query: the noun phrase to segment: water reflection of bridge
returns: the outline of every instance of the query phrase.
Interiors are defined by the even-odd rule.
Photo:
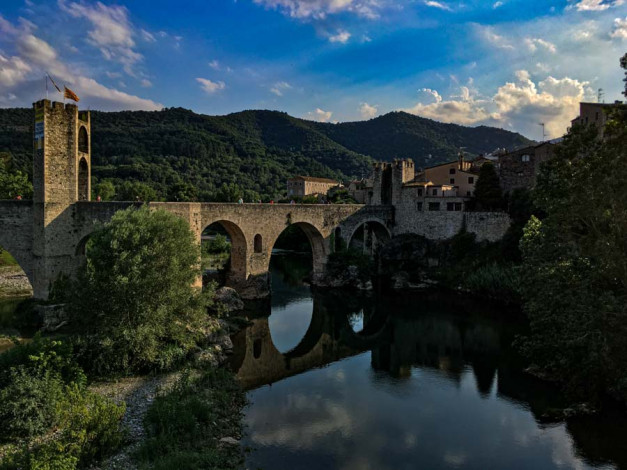
[[[434,301],[419,297],[364,297],[316,293],[313,297],[313,315],[309,326],[298,346],[283,354],[273,345],[268,316],[254,319],[252,326],[234,336],[235,353],[232,359],[232,366],[245,387],[249,389],[272,383],[369,350],[371,363],[378,382],[403,380],[421,367],[439,371],[441,377],[460,385],[470,371],[474,377],[477,391],[485,399],[497,397],[529,410],[538,422],[548,408],[561,406],[560,395],[550,386],[524,373],[512,346],[515,335],[520,329],[511,325],[511,321],[498,321],[504,312],[496,312],[498,316],[486,315],[485,307],[478,313],[475,307],[456,304],[446,305],[441,298]],[[566,427],[574,442],[576,452],[593,464],[627,465],[627,449],[619,441],[627,434],[627,423],[619,417],[585,417],[567,421]],[[364,331],[355,334],[349,322],[349,314],[364,310]]]

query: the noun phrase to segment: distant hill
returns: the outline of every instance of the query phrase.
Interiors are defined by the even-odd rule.
[[[471,128],[441,123],[400,112],[391,113],[369,121],[334,124],[317,123],[292,117],[285,113],[273,111],[245,111],[223,116],[206,116],[179,107],[158,111],[92,112],[92,173],[95,179],[110,179],[118,186],[124,181],[142,181],[153,187],[162,199],[194,197],[200,200],[212,200],[221,185],[233,183],[240,187],[268,197],[275,197],[284,192],[287,178],[299,174],[342,179],[369,174],[372,161],[406,157],[412,157],[418,166],[425,166],[456,158],[458,147],[465,147],[470,154],[486,153],[498,147],[517,148],[531,142],[519,134],[488,127]],[[29,108],[0,109],[0,153],[11,153],[14,166],[30,173],[32,164],[32,112]],[[187,187],[194,190],[172,193],[172,187]]]

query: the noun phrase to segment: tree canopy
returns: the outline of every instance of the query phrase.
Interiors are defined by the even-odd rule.
[[[179,217],[161,210],[152,211],[145,206],[139,209],[132,208],[116,213],[109,223],[92,235],[86,247],[86,265],[79,277],[70,302],[74,320],[84,334],[78,339],[84,342],[82,349],[86,361],[96,373],[132,372],[166,368],[184,357],[196,345],[207,317],[206,309],[211,294],[192,287],[199,273],[200,249],[187,223]]]

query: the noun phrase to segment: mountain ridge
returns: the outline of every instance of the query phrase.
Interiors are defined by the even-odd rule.
[[[417,168],[455,159],[460,147],[465,147],[470,156],[489,152],[498,147],[515,148],[532,143],[519,133],[483,126],[473,128],[443,123],[401,112],[389,113],[370,120],[341,123],[321,123],[294,117],[284,112],[268,110],[246,110],[221,116],[204,115],[182,108],[167,108],[160,111],[126,111],[110,112],[92,111],[92,172],[94,180],[111,179],[117,187],[125,181],[141,181],[153,187],[161,199],[187,199],[212,200],[224,184],[237,186],[256,194],[275,198],[284,192],[287,178],[300,174],[345,180],[368,175],[374,160],[391,160],[395,158],[413,158]],[[9,154],[15,167],[30,173],[32,166],[32,110],[27,108],[0,108],[0,153]],[[186,187],[183,192],[172,193],[172,187]]]

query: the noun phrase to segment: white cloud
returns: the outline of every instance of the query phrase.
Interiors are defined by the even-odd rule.
[[[314,120],[314,121],[323,122],[327,122],[330,120],[333,113],[330,111],[325,111],[319,108],[316,109],[316,110],[312,112],[308,112],[305,117],[305,119]]]
[[[209,67],[215,70],[220,70],[220,65],[218,61],[216,60],[212,60],[209,64],[208,63]]]
[[[557,52],[556,46],[552,43],[540,38],[525,38],[525,44],[530,52],[535,52],[539,47],[553,54]]]
[[[363,119],[371,119],[375,117],[377,115],[378,111],[378,105],[371,105],[365,102],[361,104],[359,109],[360,113],[360,114]]]
[[[337,43],[335,42],[344,44],[350,39],[351,35],[348,31],[342,30],[338,30],[338,32],[334,35],[330,35],[328,38],[330,42]]]
[[[568,8],[574,8],[578,11],[601,11],[606,10],[610,8],[620,6],[624,4],[626,0],[578,0],[574,5],[570,5]]]
[[[93,29],[88,32],[89,42],[100,49],[103,56],[108,60],[118,61],[124,65],[124,70],[130,75],[134,76],[133,66],[144,57],[133,49],[135,45],[133,37],[134,28],[128,17],[128,10],[121,6],[108,6],[98,2],[94,6],[81,3],[66,3],[66,0],[59,0],[59,6],[66,12],[76,18],[86,18],[91,24]],[[150,33],[146,33],[154,38]]]
[[[140,83],[141,86],[144,87],[152,87],[153,85],[151,81],[147,79],[142,79]]]
[[[451,7],[441,2],[433,0],[425,0],[424,4],[430,7],[432,7],[448,11],[452,11]]]
[[[155,42],[156,40],[155,36],[151,33],[143,29],[141,31],[141,35],[145,42]]]
[[[545,122],[548,134],[552,137],[558,137],[564,134],[571,120],[578,114],[579,103],[592,93],[587,83],[567,77],[559,79],[550,76],[536,84],[525,69],[516,73],[517,81],[505,83],[491,98],[477,98],[473,92],[466,87],[461,87],[461,95],[446,100],[442,99],[437,91],[426,89],[420,90],[435,97],[435,102],[428,104],[419,103],[404,111],[440,121],[468,125],[484,124],[510,128],[531,135],[537,131],[537,122]]]
[[[288,83],[284,81],[282,81],[274,84],[274,86],[270,89],[271,93],[272,93],[278,96],[283,96],[283,93],[288,90],[292,88],[292,86]]]
[[[502,1],[496,1],[493,5],[493,9],[496,9],[504,5],[504,2]]]
[[[436,103],[442,102],[442,98],[438,91],[428,88],[424,88],[418,91],[425,93],[431,96],[432,96]]]
[[[41,96],[42,78],[47,71],[55,78],[59,85],[66,84],[79,95],[82,103],[105,110],[121,109],[134,110],[157,110],[163,108],[161,104],[116,90],[103,85],[92,78],[82,75],[81,70],[62,61],[58,53],[50,44],[30,32],[35,28],[21,21],[17,27],[0,17],[0,29],[11,38],[18,55],[10,57],[0,56],[0,88],[2,92],[14,97],[12,106],[19,105],[30,105],[35,96]],[[52,99],[58,98],[52,95]]]
[[[23,60],[19,57],[16,56],[12,57],[5,57],[0,54],[0,84],[4,87],[11,87],[23,81],[27,75],[31,71],[31,67]]]
[[[270,9],[276,9],[293,18],[304,19],[323,19],[330,15],[346,12],[350,12],[359,16],[371,19],[378,18],[382,3],[381,0],[253,0],[257,4],[262,5]]]
[[[625,19],[617,18],[614,21],[614,28],[610,35],[613,39],[623,39],[623,40],[627,39],[627,17],[623,18]]]
[[[213,94],[217,92],[225,89],[226,87],[225,82],[221,81],[214,82],[208,79],[204,78],[196,78],[196,81],[200,83],[202,89],[208,94]]]
[[[514,46],[510,44],[508,40],[502,36],[496,33],[493,28],[488,26],[486,27],[482,26],[478,26],[479,34],[484,40],[493,46],[498,48],[510,50],[515,50]]]

